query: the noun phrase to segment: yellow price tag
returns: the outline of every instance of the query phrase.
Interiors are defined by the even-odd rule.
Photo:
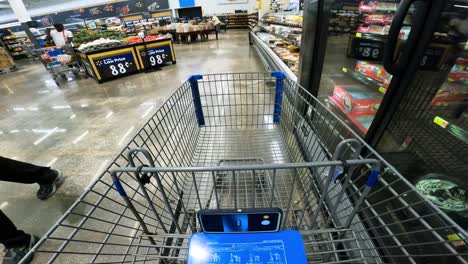
[[[356,37],[360,37],[358,38],[362,37],[362,33],[356,33]]]
[[[347,72],[347,68],[344,68],[343,66],[342,70],[343,72]]]
[[[445,120],[437,116],[434,119],[434,123],[444,128],[446,128],[449,123],[450,122],[448,122]]]
[[[452,244],[456,246],[463,246],[465,244],[463,240],[461,239],[459,235],[455,234],[449,234],[451,235],[447,235],[447,237],[449,241],[453,241]]]
[[[384,93],[386,92],[386,88],[382,87],[379,87],[379,92]]]

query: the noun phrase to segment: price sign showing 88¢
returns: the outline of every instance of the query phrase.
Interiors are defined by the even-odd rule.
[[[130,74],[138,71],[134,57],[132,53],[126,53],[124,54],[115,55],[105,58],[95,59],[94,62],[102,80],[104,80],[118,77],[122,75]]]

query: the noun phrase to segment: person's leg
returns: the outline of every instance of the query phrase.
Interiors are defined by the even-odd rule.
[[[63,175],[60,171],[51,169],[52,168],[38,166],[31,164],[2,157],[0,157],[0,181],[5,181],[18,183],[31,184],[36,183],[40,185],[40,188],[37,193],[37,197],[43,201],[53,195],[56,191],[57,187],[63,183]]]
[[[0,237],[0,244],[3,244],[5,248],[4,250],[3,263],[6,264],[17,264],[31,249],[34,245],[39,239],[36,236],[27,234],[21,230],[18,230],[9,218],[0,210],[0,224],[1,228]],[[28,263],[33,257],[32,254],[24,263]]]
[[[1,170],[0,175],[0,181],[4,181],[20,183],[31,184],[35,183],[42,184],[47,184],[51,182],[55,177],[55,172],[47,167],[42,167],[27,163],[6,158],[0,156],[0,166]]]
[[[9,218],[0,210],[0,226],[2,227],[2,231],[0,233],[0,243],[4,245],[6,249],[7,248],[12,248],[24,246],[29,243],[31,236],[22,231],[17,229],[17,228]]]

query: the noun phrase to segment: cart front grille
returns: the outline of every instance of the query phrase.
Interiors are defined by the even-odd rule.
[[[309,263],[467,263],[466,233],[433,205],[416,192],[412,186],[319,101],[291,80],[273,77],[267,73],[195,75],[180,87],[144,125],[101,176],[93,183],[33,250],[36,263],[185,263],[189,236],[200,230],[196,215],[201,208],[252,208],[279,207],[284,211],[283,229],[296,229],[302,233]],[[380,177],[373,188],[368,187],[368,178],[374,170],[380,170]]]

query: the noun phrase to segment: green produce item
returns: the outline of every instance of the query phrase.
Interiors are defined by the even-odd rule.
[[[115,39],[117,40],[122,38],[122,36],[121,32],[117,31],[101,30],[97,31],[86,29],[82,30],[74,35],[74,41],[75,46],[78,46],[101,38],[110,39]]]

